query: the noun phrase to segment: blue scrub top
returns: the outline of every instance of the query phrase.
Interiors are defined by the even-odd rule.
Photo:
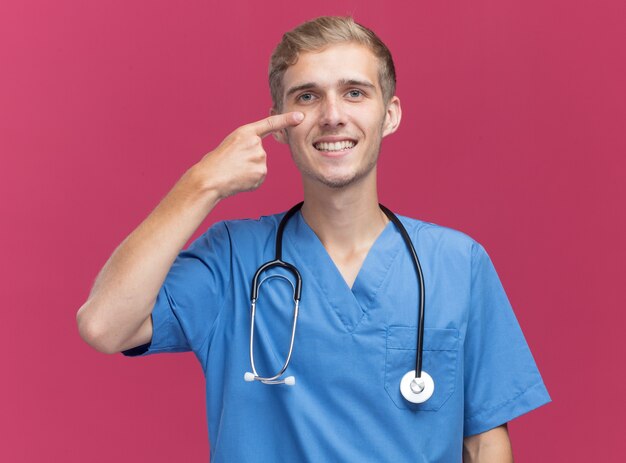
[[[166,279],[153,310],[153,337],[151,343],[123,352],[127,355],[193,351],[205,372],[208,426],[212,462],[325,461],[374,461],[447,462],[462,461],[462,438],[488,430],[551,401],[492,263],[482,246],[461,232],[401,216],[422,264],[426,288],[426,303],[423,369],[435,379],[435,394],[424,404],[410,404],[401,397],[399,385],[403,375],[414,368],[418,301],[418,286],[412,259],[396,227],[390,222],[373,244],[351,290],[312,229],[298,212],[285,227],[282,259],[297,266],[303,278],[302,297],[292,360],[286,374],[296,376],[295,387],[244,382],[244,373],[249,371],[250,283],[259,265],[274,259],[276,233],[282,214],[251,220],[228,221],[216,224],[178,256]],[[264,282],[259,295],[255,341],[255,362],[260,376],[271,376],[281,368],[288,350],[293,312],[292,287],[284,279],[274,278]]]

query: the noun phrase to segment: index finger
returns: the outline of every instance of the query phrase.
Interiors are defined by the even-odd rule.
[[[304,114],[300,112],[290,112],[281,114],[273,115],[259,121],[250,124],[250,126],[258,136],[262,138],[272,133],[288,127],[295,126],[302,122],[304,118]]]

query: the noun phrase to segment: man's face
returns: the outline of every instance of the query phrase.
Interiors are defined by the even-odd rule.
[[[282,112],[299,111],[305,114],[304,122],[275,135],[278,140],[289,144],[293,158],[305,182],[318,182],[331,188],[341,188],[367,178],[373,178],[382,138],[396,130],[401,118],[400,102],[395,96],[385,105],[378,76],[379,61],[368,48],[355,43],[345,43],[330,46],[319,52],[300,53],[297,63],[286,70],[283,79],[284,90]]]

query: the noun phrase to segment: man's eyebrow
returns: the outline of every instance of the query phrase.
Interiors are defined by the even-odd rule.
[[[342,79],[338,82],[340,86],[357,86],[369,88],[374,89],[375,85],[372,83],[368,81],[361,80],[355,79]]]

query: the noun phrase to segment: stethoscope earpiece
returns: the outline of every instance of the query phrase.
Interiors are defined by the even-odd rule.
[[[256,380],[260,381],[265,384],[284,384],[288,386],[294,386],[296,382],[294,376],[289,376],[281,380],[280,379],[272,380],[268,380],[255,375],[251,372],[246,372],[244,375],[244,380],[247,382],[252,382]]]

